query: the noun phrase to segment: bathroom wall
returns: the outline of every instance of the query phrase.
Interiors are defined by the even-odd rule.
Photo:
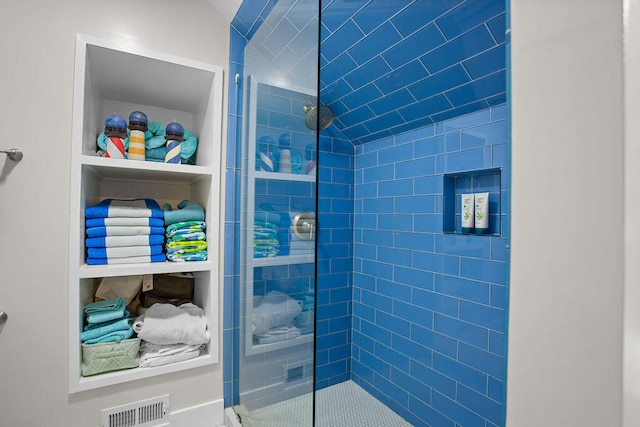
[[[506,370],[507,269],[508,215],[509,167],[506,106],[502,105],[403,134],[357,146],[355,160],[355,185],[352,379],[414,424],[446,426],[463,425],[504,426],[504,393]],[[496,211],[497,233],[490,236],[443,233],[444,214],[456,214],[443,211],[443,174],[497,168],[500,172],[471,179],[466,174],[457,178],[456,193],[487,191],[496,196],[490,206]]]
[[[0,29],[0,50],[4,59],[0,66],[0,88],[3,98],[0,113],[3,125],[12,129],[2,144],[2,148],[17,147],[24,152],[24,159],[12,168],[0,156],[0,167],[3,171],[0,186],[0,223],[4,228],[2,241],[13,243],[0,245],[0,310],[8,312],[8,322],[0,328],[0,426],[57,426],[80,427],[100,424],[100,410],[167,394],[171,395],[172,425],[181,426],[182,415],[192,407],[205,408],[213,401],[222,406],[222,369],[218,364],[68,395],[68,338],[69,322],[68,291],[69,188],[73,95],[75,38],[77,32],[126,48],[154,51],[222,66],[227,77],[229,50],[228,23],[205,0],[144,0],[134,1],[114,0],[47,2],[27,0],[3,0],[0,5],[3,23]],[[179,16],[187,24],[176,30],[165,25],[169,17]],[[223,423],[221,413],[207,418],[214,426]],[[136,71],[122,69],[123,74]]]
[[[350,141],[329,137],[322,131],[319,144],[318,199],[318,220],[319,228],[317,252],[317,265],[316,384],[316,388],[320,389],[347,380],[351,378],[351,352],[353,253],[354,148]]]
[[[638,3],[619,0],[564,0],[551,2],[511,2],[512,42],[512,228],[507,425],[520,427],[549,426],[622,426],[622,349],[624,285],[625,187],[634,183],[624,181],[625,157],[623,63],[623,4]],[[577,214],[576,208],[586,203],[596,202],[595,206],[587,204],[584,214]],[[638,146],[636,139],[625,142]]]

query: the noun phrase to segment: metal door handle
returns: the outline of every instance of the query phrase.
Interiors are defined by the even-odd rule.
[[[292,226],[294,233],[299,239],[304,240],[312,240],[314,237],[315,228],[316,228],[315,216],[313,212],[301,212],[295,216],[293,221]]]
[[[7,320],[8,319],[8,315],[5,312],[1,311],[0,312],[0,325],[4,324]]]
[[[10,148],[12,149],[4,149],[0,150],[0,154],[1,153],[7,154],[7,156],[10,160],[18,162],[19,161],[23,158],[23,153],[19,150],[15,148]]]

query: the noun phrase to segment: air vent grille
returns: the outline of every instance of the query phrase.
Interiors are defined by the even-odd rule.
[[[304,368],[303,366],[299,366],[297,367],[288,369],[286,375],[286,382],[290,382],[299,380],[303,378],[304,376]]]
[[[157,427],[169,425],[170,401],[169,395],[163,396],[103,410],[102,413],[102,427]]]

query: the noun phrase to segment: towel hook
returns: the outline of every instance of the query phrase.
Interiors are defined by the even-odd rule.
[[[8,319],[8,315],[5,312],[1,311],[0,312],[0,325],[4,324],[7,320]]]
[[[19,150],[15,148],[10,148],[12,149],[6,149],[0,150],[0,154],[1,153],[7,154],[7,156],[10,160],[18,162],[23,158],[23,153]]]

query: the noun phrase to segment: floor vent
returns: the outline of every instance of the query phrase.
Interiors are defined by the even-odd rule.
[[[290,382],[299,380],[303,378],[304,376],[304,368],[302,365],[294,368],[287,369],[286,374],[286,382]]]
[[[147,400],[108,409],[102,410],[102,427],[154,427],[169,426],[169,421],[170,399],[169,395],[165,395]]]

